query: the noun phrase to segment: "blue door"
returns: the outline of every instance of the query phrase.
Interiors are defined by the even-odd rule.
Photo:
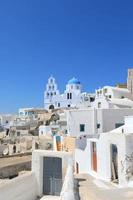
[[[43,193],[47,195],[60,195],[60,194],[62,187],[62,159],[57,157],[44,157],[43,162]]]

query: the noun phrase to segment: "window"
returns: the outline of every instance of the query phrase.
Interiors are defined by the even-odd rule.
[[[67,93],[67,99],[72,99],[72,93]]]
[[[101,108],[101,102],[98,102],[98,108]]]
[[[109,99],[110,98],[113,96],[109,95]]]
[[[58,107],[60,107],[60,103],[58,103]]]
[[[49,108],[49,109],[53,110],[54,109],[54,105],[50,105]]]
[[[20,136],[20,132],[17,132],[17,136],[19,137]]]
[[[90,102],[94,102],[95,98],[94,97],[90,97]]]
[[[72,93],[68,94],[70,95],[70,99],[72,99]]]
[[[73,89],[73,85],[72,84],[71,89]]]
[[[67,106],[70,107],[70,104]]]
[[[80,132],[85,132],[85,124],[80,124]]]
[[[100,123],[97,124],[97,129],[101,128],[100,127]]]
[[[54,95],[56,95],[56,92],[54,92]]]
[[[81,87],[77,86],[77,90],[78,89]]]

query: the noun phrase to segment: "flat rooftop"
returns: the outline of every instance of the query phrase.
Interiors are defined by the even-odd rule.
[[[4,158],[0,158],[0,169],[4,167],[11,166],[17,164],[19,164],[31,161],[31,155],[23,155],[25,156],[20,156],[10,157]]]

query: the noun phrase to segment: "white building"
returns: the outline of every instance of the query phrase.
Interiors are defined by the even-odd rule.
[[[47,113],[47,111],[43,108],[20,108],[19,111],[19,117],[23,118],[24,117],[28,117],[37,118],[39,115]]]
[[[76,137],[81,135],[85,135],[96,134],[109,131],[119,127],[119,126],[123,125],[124,121],[124,116],[127,115],[132,115],[133,113],[133,102],[131,99],[131,95],[128,89],[114,87],[106,86],[102,88],[97,90],[96,89],[95,100],[91,103],[91,107],[89,108],[83,107],[85,108],[72,109],[67,111],[67,131],[69,136]]]
[[[75,153],[76,167],[76,171],[79,173],[87,173],[92,175],[100,179],[102,179],[106,181],[111,181],[116,183],[122,186],[132,185],[133,183],[133,116],[128,116],[126,117],[125,118],[125,125],[111,131],[110,132],[102,133],[97,137],[93,138],[88,138],[80,137],[78,140],[78,146]]]
[[[73,167],[73,157],[71,153],[65,152],[41,150],[36,150],[33,152],[32,159],[32,171],[34,172],[37,182],[38,196],[49,195],[55,195],[59,196],[61,192],[63,184],[63,182],[65,179],[66,173],[69,166],[72,167]],[[69,189],[73,191],[73,187]],[[74,175],[72,174],[71,174],[72,176]],[[52,185],[53,187],[50,186]]]
[[[50,135],[48,136],[53,136],[58,133],[59,129],[60,131],[60,126],[57,124],[53,124],[48,126],[44,125],[39,126],[39,136],[45,136]]]
[[[73,161],[73,157],[71,153],[65,152],[42,150],[34,150],[32,156],[32,172],[27,172],[19,176],[18,177],[0,184],[0,199],[2,200],[3,199],[8,200],[6,199],[15,200],[22,200],[53,199],[57,200],[61,199],[64,200],[68,199],[75,200],[74,192],[74,184],[73,167],[74,169]]]
[[[92,106],[95,108],[132,108],[133,106],[133,101],[131,99],[131,94],[129,90],[125,88],[122,88],[107,86],[104,87],[95,91],[95,100]]]
[[[94,101],[94,95],[92,94],[82,93],[82,86],[80,82],[75,78],[71,78],[73,79],[69,80],[66,86],[66,88],[63,94],[60,94],[60,93],[57,86],[55,79],[51,76],[48,80],[48,82],[46,86],[46,89],[44,93],[44,107],[47,109],[51,108],[49,109],[64,107],[76,107],[83,103],[84,102],[89,102],[88,105],[89,107],[91,104],[90,102]]]
[[[133,109],[126,108],[122,108],[116,109],[117,108],[107,109],[99,109],[91,108],[88,108],[84,109],[76,109],[68,110],[67,113],[67,132],[69,136],[76,137],[83,135],[93,135],[112,130],[124,124],[124,116],[129,115],[133,115]]]
[[[14,121],[15,116],[10,114],[1,114],[0,117],[0,126],[8,126],[13,119]]]

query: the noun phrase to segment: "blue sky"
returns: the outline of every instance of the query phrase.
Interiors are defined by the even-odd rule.
[[[43,106],[43,91],[48,78],[51,74],[56,78],[60,90],[63,91],[66,83],[73,76],[77,77],[82,83],[85,91],[94,91],[94,89],[104,85],[113,85],[119,82],[125,82],[127,75],[127,69],[133,67],[133,1],[117,0],[108,1],[104,0],[33,0],[2,0],[0,3],[0,113],[7,112],[16,112],[19,107]]]

